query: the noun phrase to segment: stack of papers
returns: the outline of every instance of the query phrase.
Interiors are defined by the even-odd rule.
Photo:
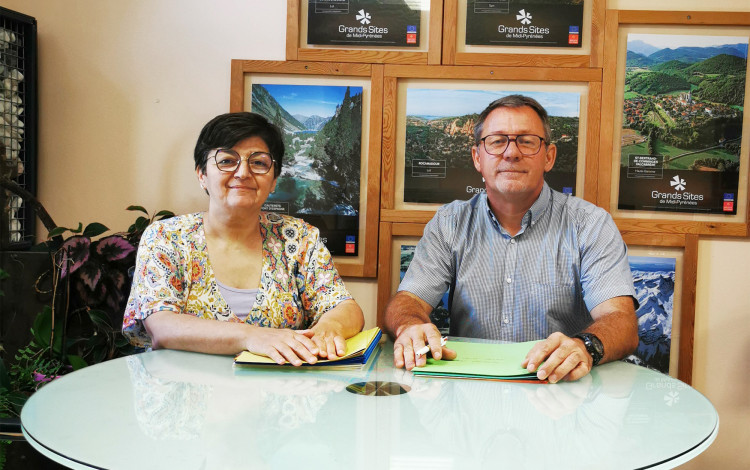
[[[422,367],[417,367],[412,370],[415,376],[428,376],[433,377],[523,381],[541,382],[537,378],[535,373],[531,373],[521,366],[527,354],[537,341],[502,344],[448,341],[446,347],[457,352],[457,358],[451,361],[428,358],[426,366]]]
[[[360,367],[366,363],[379,341],[382,335],[381,330],[377,327],[364,331],[346,340],[346,351],[344,356],[333,359],[319,359],[315,364],[303,363],[301,367],[355,368]],[[265,356],[257,355],[248,351],[243,351],[235,357],[234,362],[236,365],[259,366],[295,367],[288,362],[282,365],[277,364],[275,361]]]

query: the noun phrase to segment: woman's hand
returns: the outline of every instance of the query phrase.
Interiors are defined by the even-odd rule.
[[[279,364],[283,364],[287,361],[296,367],[302,365],[303,361],[312,364],[316,362],[321,350],[317,343],[310,338],[311,335],[296,330],[258,327],[253,327],[246,345],[246,349],[256,354],[267,356]],[[303,330],[306,332],[311,330]]]
[[[316,325],[309,329],[299,331],[299,333],[309,336],[312,341],[318,349],[318,356],[322,358],[333,359],[346,355],[346,343],[344,335],[344,328],[340,323],[322,318]]]
[[[346,340],[360,332],[364,324],[364,319],[361,309],[354,300],[350,299],[342,302],[322,315],[311,329],[297,331],[312,339],[318,349],[319,358],[334,359],[344,356],[346,352]]]

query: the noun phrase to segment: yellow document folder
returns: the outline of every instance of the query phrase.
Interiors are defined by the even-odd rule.
[[[319,359],[315,364],[303,363],[303,366],[349,366],[353,364],[365,364],[380,339],[382,334],[380,328],[376,327],[368,330],[363,331],[352,337],[346,340],[346,351],[344,356],[334,359]],[[244,351],[235,356],[234,363],[240,365],[251,365],[255,366],[264,365],[272,365],[279,366],[276,362],[268,357],[255,354],[248,351]],[[280,366],[282,367],[294,367],[288,362]]]

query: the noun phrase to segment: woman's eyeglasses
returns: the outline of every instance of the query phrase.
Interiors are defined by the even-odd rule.
[[[242,163],[243,159],[237,152],[232,149],[218,149],[213,156],[216,165],[219,170],[225,172],[235,172]],[[267,174],[273,167],[275,162],[270,154],[263,152],[254,152],[244,159],[247,161],[249,169],[254,174]]]

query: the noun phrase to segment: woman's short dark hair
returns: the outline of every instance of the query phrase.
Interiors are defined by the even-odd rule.
[[[545,135],[543,137],[549,145],[551,137],[551,129],[548,114],[544,107],[536,100],[527,96],[516,94],[514,95],[509,95],[494,101],[485,108],[479,116],[474,128],[475,144],[479,144],[483,130],[484,123],[489,114],[496,109],[504,107],[513,108],[517,108],[527,106],[533,109],[539,117],[543,125]]]
[[[274,179],[280,174],[285,150],[281,130],[261,115],[250,112],[225,113],[215,117],[206,124],[201,131],[196,144],[194,152],[195,167],[205,174],[209,151],[219,148],[231,148],[241,141],[251,137],[259,137],[265,142],[274,161]]]

